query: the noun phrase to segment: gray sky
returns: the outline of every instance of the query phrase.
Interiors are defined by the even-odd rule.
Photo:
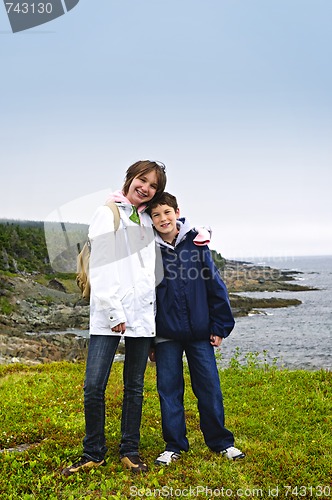
[[[168,179],[167,190],[177,196],[182,212],[195,224],[212,225],[213,235],[211,246],[228,258],[332,254],[332,30],[332,2],[328,0],[102,0],[94,2],[82,0],[72,11],[38,28],[12,34],[4,6],[0,8],[1,75],[0,80],[1,137],[0,158],[1,168],[0,217],[43,220],[59,209],[74,220],[88,220],[98,204],[103,203],[107,191],[121,188],[126,167],[138,159],[158,159],[167,165]]]

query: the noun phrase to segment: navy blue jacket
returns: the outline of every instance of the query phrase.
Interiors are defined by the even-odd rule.
[[[157,336],[177,340],[196,340],[209,339],[212,333],[223,338],[228,336],[234,327],[235,323],[230,306],[227,290],[214,263],[208,246],[197,246],[192,242],[197,233],[194,229],[181,236],[181,228],[176,245],[172,247],[157,237],[157,241],[161,249],[164,268],[164,277],[157,289],[157,304],[156,327]],[[183,230],[188,225],[180,221]]]

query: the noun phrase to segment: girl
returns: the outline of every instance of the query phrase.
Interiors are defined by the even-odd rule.
[[[155,294],[155,243],[151,220],[145,209],[150,201],[154,200],[164,191],[166,183],[165,164],[153,161],[145,160],[136,162],[128,168],[122,190],[112,194],[110,200],[116,203],[120,216],[120,224],[118,230],[114,232],[114,215],[108,206],[99,206],[92,220],[89,230],[89,237],[91,245],[90,268],[91,293],[90,298],[90,338],[84,386],[84,400],[86,433],[83,443],[83,456],[75,463],[61,471],[66,477],[83,469],[105,465],[104,459],[107,449],[105,442],[105,391],[114,357],[121,337],[125,336],[125,357],[123,370],[124,390],[122,410],[120,455],[123,465],[135,472],[143,472],[148,469],[141,459],[138,452],[142,409],[144,375],[151,339],[155,334],[155,318],[154,314]]]

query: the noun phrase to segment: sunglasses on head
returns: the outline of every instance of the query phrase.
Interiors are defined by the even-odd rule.
[[[162,172],[166,172],[166,167],[164,163],[159,161],[151,160],[140,160],[142,161],[151,162],[149,163],[154,163],[158,166],[164,171]]]

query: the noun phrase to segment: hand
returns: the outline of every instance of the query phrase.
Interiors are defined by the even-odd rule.
[[[223,339],[217,335],[211,334],[210,337],[210,344],[215,347],[219,347],[221,344]]]
[[[122,323],[120,323],[111,329],[113,332],[117,332],[123,334],[125,333],[126,329],[126,323],[124,322]]]

